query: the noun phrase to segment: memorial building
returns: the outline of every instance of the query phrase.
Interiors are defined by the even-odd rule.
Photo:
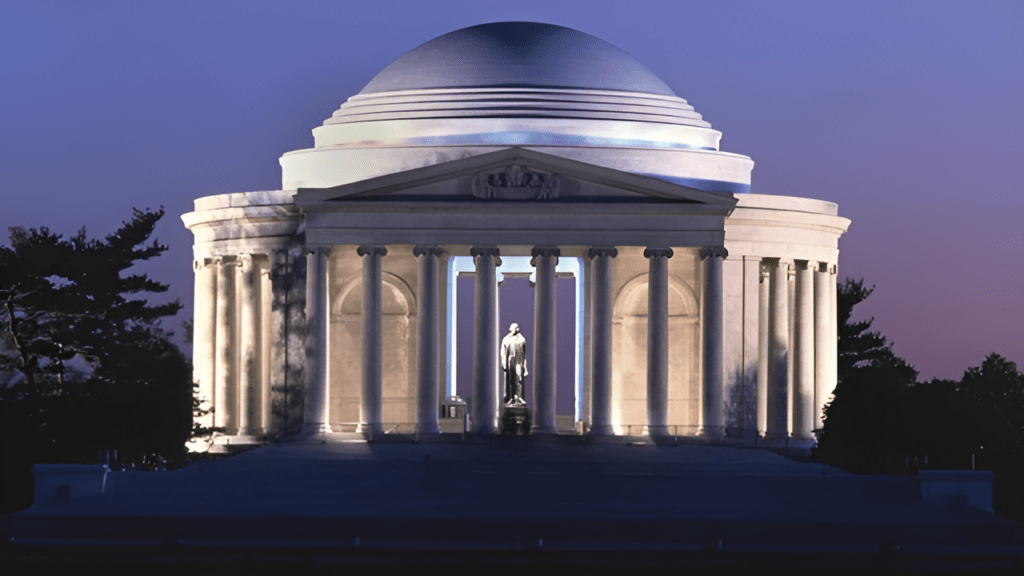
[[[194,377],[205,405],[213,409],[203,423],[225,429],[221,444],[245,444],[296,433],[438,433],[446,422],[441,408],[458,391],[467,403],[469,433],[497,434],[505,387],[499,357],[507,323],[498,323],[499,280],[505,272],[533,275],[532,341],[526,343],[530,392],[525,399],[535,433],[726,437],[811,444],[837,376],[836,272],[839,239],[850,224],[830,201],[756,193],[750,157],[720,149],[721,133],[648,69],[618,48],[585,33],[547,23],[505,22],[466,27],[431,40],[396,59],[314,131],[314,147],[283,154],[281,190],[229,193],[200,198],[182,220],[195,236]],[[561,306],[555,278],[573,278],[574,339],[559,338],[554,313]],[[456,390],[458,342],[472,341],[472,389]],[[569,390],[574,400],[570,413],[558,413],[556,390]],[[472,299],[458,297],[457,279],[473,276]],[[573,373],[555,373],[556,358],[573,357]],[[457,329],[459,312],[473,315],[472,333]]]

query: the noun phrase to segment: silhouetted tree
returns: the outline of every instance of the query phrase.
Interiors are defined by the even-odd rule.
[[[881,333],[869,331],[872,321],[851,322],[852,309],[874,290],[863,288],[863,282],[848,279],[838,288],[839,342],[839,382],[825,411],[824,424],[814,454],[818,460],[854,473],[911,474],[922,468],[994,470],[994,504],[996,512],[1017,520],[1024,520],[1024,493],[1019,489],[1024,482],[1024,376],[1014,363],[993,352],[978,367],[969,367],[960,381],[934,379],[925,383],[916,382],[917,370],[892,352],[891,345]]]
[[[184,462],[184,445],[192,430],[193,389],[189,361],[159,327],[159,319],[173,315],[182,307],[178,302],[156,305],[132,296],[164,292],[169,287],[138,274],[121,275],[135,264],[161,255],[168,247],[148,240],[164,211],[138,211],[115,232],[102,240],[87,238],[84,229],[68,240],[45,229],[10,228],[11,248],[0,246],[0,421],[2,435],[5,511],[25,505],[23,489],[30,463],[61,462],[96,462],[98,448],[116,449],[122,460],[140,463],[160,457],[172,464]],[[74,357],[77,369],[68,368]]]
[[[875,287],[864,288],[863,279],[857,280],[846,278],[844,283],[837,287],[837,308],[839,333],[838,350],[838,380],[841,381],[856,368],[864,367],[876,361],[891,365],[895,356],[891,349],[891,343],[877,331],[869,331],[874,319],[852,322],[853,307],[865,300],[873,292]]]
[[[971,367],[965,373],[957,389],[966,400],[961,404],[965,408],[968,425],[975,433],[970,447],[972,454],[972,467],[995,471],[994,505],[997,512],[1019,521],[1024,521],[1024,463],[1024,374],[1018,369],[1016,364],[995,353],[990,353],[979,367]]]
[[[831,401],[825,406],[823,424],[815,454],[818,459],[849,471],[865,473],[888,473],[904,469],[905,454],[910,447],[911,437],[908,416],[911,412],[910,389],[915,383],[918,373],[914,367],[895,355],[888,340],[877,331],[868,331],[874,319],[852,322],[853,307],[868,298],[875,288],[863,288],[863,281],[847,278],[843,284],[837,287],[838,341],[838,382]]]

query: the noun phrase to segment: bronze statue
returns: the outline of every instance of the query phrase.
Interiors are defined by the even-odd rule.
[[[504,405],[509,406],[522,406],[526,404],[523,391],[524,381],[528,374],[526,360],[526,342],[520,331],[517,323],[511,323],[509,333],[503,338],[501,345],[500,360],[505,379]]]

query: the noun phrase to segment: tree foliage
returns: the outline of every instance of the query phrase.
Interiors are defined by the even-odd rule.
[[[876,287],[864,288],[863,279],[857,280],[847,278],[842,285],[837,286],[837,307],[839,334],[838,349],[838,378],[840,382],[857,369],[872,367],[884,367],[889,371],[899,371],[899,378],[909,378],[912,382],[917,376],[917,371],[893,354],[891,342],[878,331],[870,331],[874,318],[856,322],[852,321],[853,308],[871,295]]]
[[[98,448],[117,450],[122,461],[140,464],[160,458],[172,464],[184,462],[184,444],[192,432],[193,394],[189,361],[159,326],[160,319],[177,314],[181,303],[151,304],[143,297],[167,291],[168,286],[129,271],[135,264],[160,256],[168,247],[150,238],[164,210],[134,212],[133,217],[103,239],[88,239],[84,229],[66,239],[45,229],[10,228],[11,247],[0,246],[0,409],[4,463],[5,499],[10,495],[8,482],[19,482],[11,470],[26,471],[28,464],[48,462],[96,462]]]
[[[863,281],[847,279],[838,289],[839,353],[838,385],[825,409],[824,425],[815,450],[816,459],[851,472],[874,474],[914,474],[919,468],[993,470],[996,474],[994,498],[997,512],[1019,520],[1024,519],[1024,497],[1018,487],[1024,480],[1024,376],[1014,363],[993,352],[979,366],[968,368],[960,381],[935,379],[918,383],[916,369],[893,353],[890,342],[877,331],[869,331],[873,320],[852,322],[852,308],[870,295],[874,288],[863,288]]]

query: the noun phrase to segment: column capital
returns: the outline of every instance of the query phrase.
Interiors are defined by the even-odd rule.
[[[812,261],[808,260],[794,260],[794,268],[798,270],[812,270],[813,268]]]
[[[591,247],[588,251],[588,256],[592,259],[600,257],[606,257],[613,258],[617,256],[617,248],[613,247]]]
[[[762,260],[759,266],[759,283],[763,283],[767,281],[770,273],[768,265]]]
[[[321,255],[329,257],[333,249],[333,246],[306,246],[304,249],[304,253],[308,255],[308,254]]]
[[[539,246],[532,248],[531,253],[532,258],[530,264],[536,267],[538,262],[536,260],[538,256],[543,257],[553,257],[556,266],[560,255],[560,248],[556,246],[555,247],[547,246]]]
[[[387,248],[383,245],[360,245],[357,249],[357,254],[362,257],[369,256],[380,256],[382,257],[387,255]]]
[[[643,254],[645,258],[653,258],[657,257],[664,258],[670,258],[675,254],[671,248],[659,248],[649,247],[645,249]]]
[[[426,255],[429,256],[439,257],[446,252],[440,247],[436,245],[416,245],[413,249],[413,254],[417,257]]]
[[[701,260],[705,260],[709,256],[718,257],[724,259],[728,257],[728,251],[722,246],[708,246],[700,249],[699,255]]]
[[[560,248],[556,246],[534,246],[531,251],[531,257],[535,258],[539,256],[547,256],[560,257]]]
[[[194,258],[193,263],[193,268],[194,272],[198,272],[200,270],[204,268],[210,263],[212,263],[212,259],[202,258]]]
[[[241,268],[243,272],[248,272],[252,270],[254,263],[254,255],[250,254],[241,254],[236,257],[235,263],[237,267]]]
[[[473,246],[470,250],[470,255],[474,258],[481,256],[485,256],[500,257],[500,251],[497,246]]]
[[[817,271],[821,273],[829,273],[830,271],[830,267],[828,263],[826,262],[818,262],[817,265]]]

